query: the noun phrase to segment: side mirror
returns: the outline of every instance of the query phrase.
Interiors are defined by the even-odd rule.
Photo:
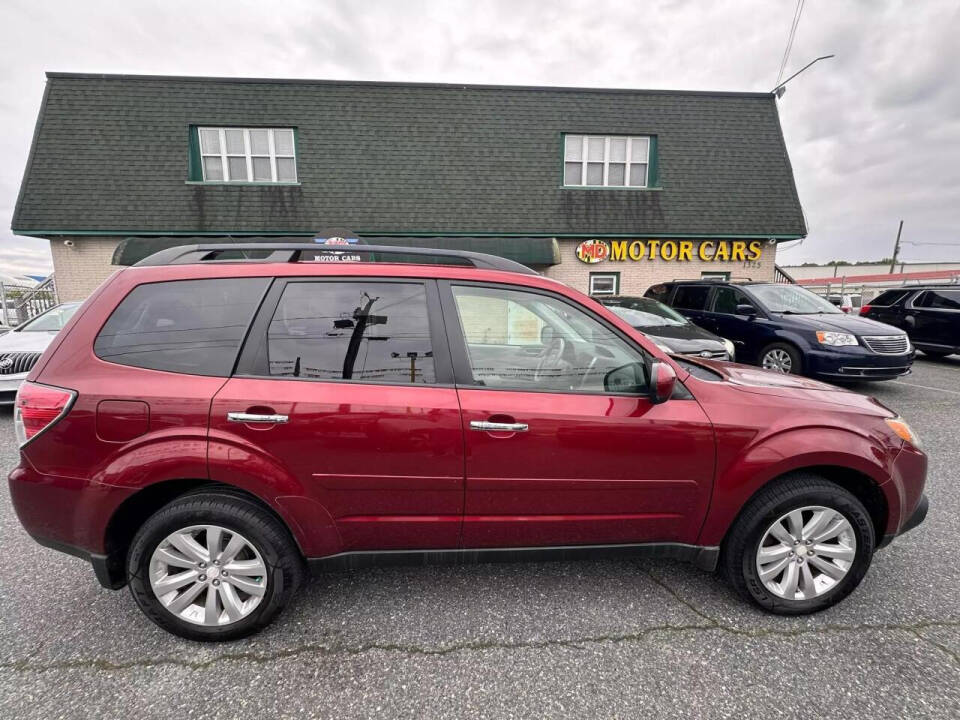
[[[651,380],[649,386],[649,398],[652,404],[659,404],[668,400],[673,394],[677,378],[675,372],[671,366],[666,363],[659,361],[654,361],[651,366]]]
[[[751,317],[751,318],[756,317],[757,313],[756,309],[753,305],[744,303],[745,304],[738,304],[736,308],[736,314]]]
[[[607,392],[630,394],[643,394],[647,392],[649,386],[646,380],[646,369],[644,363],[633,362],[616,368],[606,373],[604,377],[604,388]]]

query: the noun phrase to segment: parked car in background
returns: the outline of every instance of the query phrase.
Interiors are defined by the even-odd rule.
[[[735,359],[735,349],[732,342],[717,336],[692,323],[685,317],[671,308],[651,298],[641,297],[607,296],[595,298],[625,320],[629,324],[649,337],[665,352],[731,361]]]
[[[915,352],[905,332],[895,327],[857,316],[847,315],[822,297],[797,285],[759,282],[733,283],[721,280],[690,280],[658,284],[648,289],[646,295],[671,306],[705,329],[734,341],[738,362],[751,363],[776,372],[834,379],[883,380],[909,374]]]
[[[928,356],[938,358],[960,352],[960,287],[929,286],[894,289],[883,292],[860,310],[860,315],[904,329],[914,345]]]
[[[840,309],[845,313],[858,312],[862,303],[862,296],[858,294],[829,294],[826,297],[829,302]]]
[[[469,562],[492,559],[626,555],[685,559],[708,571],[721,566],[739,594],[771,612],[793,615],[819,611],[849,596],[866,574],[875,550],[923,521],[927,459],[905,421],[871,398],[803,378],[785,377],[730,363],[668,355],[615,313],[565,285],[511,261],[478,253],[372,246],[350,248],[297,244],[250,244],[240,259],[234,245],[200,245],[168,249],[112,275],[55,340],[18,394],[14,422],[21,447],[19,465],[9,476],[10,496],[21,523],[38,542],[89,560],[104,587],[129,589],[145,615],[170,632],[204,641],[246,636],[271,622],[297,589],[306,569],[341,569],[381,562]]]
[[[65,303],[56,306],[0,336],[0,406],[13,404],[19,387],[56,334],[67,322],[81,303]]]

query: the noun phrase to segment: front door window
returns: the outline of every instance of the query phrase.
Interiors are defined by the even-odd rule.
[[[642,392],[646,386],[644,356],[610,329],[584,312],[554,297],[537,293],[472,286],[453,286],[453,292],[466,346],[474,383],[488,388],[539,391],[597,393],[612,392]],[[624,376],[612,372],[627,366],[636,366],[638,379],[627,388],[618,382],[615,387],[610,384]]]

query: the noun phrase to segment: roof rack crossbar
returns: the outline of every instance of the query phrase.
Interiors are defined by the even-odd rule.
[[[447,258],[464,260],[475,268],[488,269],[527,274],[538,274],[534,270],[515,261],[493,255],[468,251],[396,246],[358,245],[328,245],[305,243],[234,243],[230,244],[198,244],[178,246],[159,251],[136,263],[136,266],[155,266],[204,263],[209,262],[250,263],[299,262],[307,252],[317,255],[346,254],[350,255],[369,254],[411,256],[422,256],[426,258]],[[261,257],[233,257],[221,259],[222,254],[233,251],[245,254],[251,251],[268,253]]]

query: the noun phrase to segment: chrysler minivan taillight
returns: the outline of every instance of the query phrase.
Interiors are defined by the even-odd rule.
[[[76,391],[32,382],[23,382],[18,391],[15,404],[14,421],[17,439],[21,447],[61,419],[69,410],[77,395]]]

